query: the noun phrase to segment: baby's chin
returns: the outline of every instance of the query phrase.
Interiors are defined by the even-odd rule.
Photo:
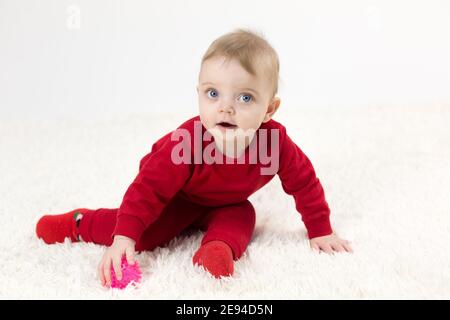
[[[256,131],[256,130],[252,129],[248,129],[246,130],[242,129],[237,126],[232,128],[224,128],[220,126],[216,126],[209,129],[208,130],[209,133],[213,136],[216,141],[220,141],[231,142],[244,139],[247,137],[250,139],[252,139]]]

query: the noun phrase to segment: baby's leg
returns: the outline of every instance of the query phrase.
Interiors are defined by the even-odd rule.
[[[199,217],[207,212],[208,208],[185,200],[178,196],[175,196],[172,200],[164,209],[160,217],[145,230],[141,237],[139,242],[136,246],[136,251],[142,251],[146,250],[150,251],[156,248],[164,245],[190,227]]]
[[[112,234],[116,225],[118,208],[111,209],[105,208],[101,208],[89,211],[84,214],[80,221],[78,231],[80,240],[84,242],[92,242],[96,244],[110,246],[113,241]]]
[[[206,208],[187,201],[176,195],[163,210],[157,220],[150,224],[141,236],[135,247],[136,251],[150,251],[159,246],[165,245],[193,223],[200,215],[206,211]],[[98,209],[90,213],[85,214],[81,220],[79,226],[79,232],[80,236],[83,241],[111,246],[113,240],[112,235],[115,228],[118,209]]]
[[[195,225],[206,231],[202,241],[201,246],[194,256],[193,260],[194,264],[198,263],[204,267],[216,277],[232,275],[234,270],[234,265],[233,260],[238,260],[245,251],[252,236],[255,224],[255,211],[251,203],[248,200],[243,202],[231,205],[215,208],[195,222]]]
[[[84,209],[76,209],[67,213],[56,215],[47,215],[42,217],[37,224],[36,229],[37,236],[49,244],[63,242],[65,238],[69,238],[73,242],[81,241],[86,242],[92,242],[97,244],[110,246],[113,241],[112,235],[116,224],[118,208],[112,209],[102,208],[94,210],[82,208]],[[177,236],[202,214],[207,210],[206,208],[189,202],[177,196],[175,196],[163,210],[159,218],[146,229],[137,243],[135,247],[137,251],[152,250],[167,243],[172,239]]]
[[[109,246],[112,242],[111,235],[114,229],[116,220],[116,216],[118,209],[106,209],[102,208],[95,210],[84,208],[80,208],[62,214],[52,215],[45,215],[41,217],[36,226],[36,233],[38,238],[42,238],[47,244],[62,243],[67,238],[74,242],[82,241],[95,243]]]

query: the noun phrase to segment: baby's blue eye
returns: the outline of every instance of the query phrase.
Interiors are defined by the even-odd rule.
[[[253,97],[252,96],[247,94],[244,94],[240,96],[239,99],[241,101],[247,103],[251,102],[253,99]]]
[[[208,89],[207,92],[207,96],[210,98],[216,98],[218,95],[217,91],[213,89]]]

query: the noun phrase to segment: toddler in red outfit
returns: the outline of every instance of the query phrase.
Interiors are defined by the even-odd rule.
[[[117,278],[121,278],[120,261],[124,254],[131,265],[136,251],[152,250],[167,243],[187,228],[195,228],[205,231],[201,245],[193,257],[193,263],[199,265],[216,277],[231,276],[234,270],[234,261],[241,257],[251,239],[255,223],[255,210],[247,198],[269,182],[275,175],[279,176],[284,191],[294,197],[297,209],[306,227],[312,248],[330,253],[352,251],[348,241],[338,237],[332,230],[329,217],[330,211],[320,182],[309,159],[289,137],[284,126],[272,119],[280,104],[280,99],[276,97],[278,86],[279,63],[277,54],[267,41],[252,31],[238,30],[220,37],[211,44],[202,60],[197,89],[199,100],[199,115],[188,120],[153,144],[151,151],[141,159],[138,174],[127,190],[118,209],[95,209],[79,208],[63,214],[43,216],[36,225],[36,235],[48,244],[62,242],[67,238],[74,242],[83,241],[109,246],[99,264],[98,273],[102,285],[111,285],[110,268],[114,268]]]

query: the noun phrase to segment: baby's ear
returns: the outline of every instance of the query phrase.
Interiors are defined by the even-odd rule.
[[[274,97],[269,105],[263,121],[265,123],[269,121],[273,116],[278,109],[280,105],[281,101],[278,97]]]

